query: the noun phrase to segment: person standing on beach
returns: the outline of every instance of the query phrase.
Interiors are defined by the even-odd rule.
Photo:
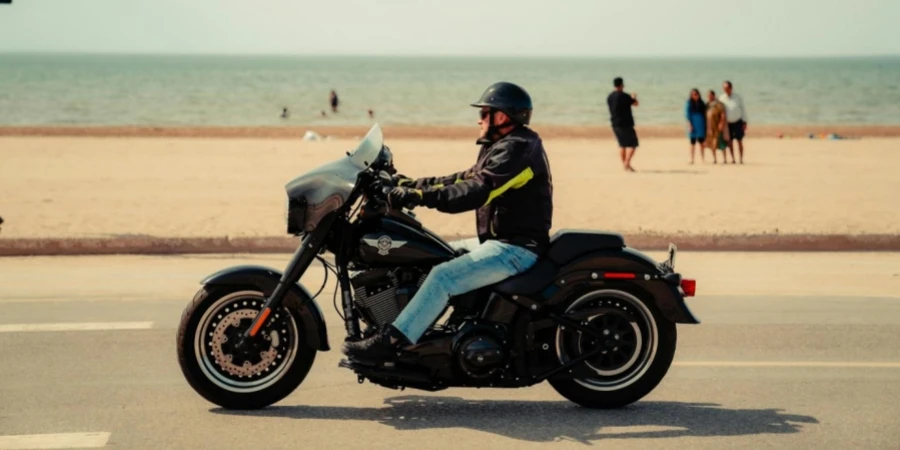
[[[333,114],[338,112],[339,100],[335,90],[331,90],[329,98],[330,103],[332,110]]]
[[[612,128],[618,142],[620,149],[620,156],[625,170],[633,172],[635,171],[631,165],[631,161],[639,144],[637,135],[634,126],[635,124],[632,112],[632,106],[640,106],[637,98],[637,94],[629,94],[624,91],[624,80],[620,77],[616,77],[613,82],[615,90],[609,95],[607,101],[610,113]]]
[[[728,147],[732,156],[732,162],[735,163],[733,140],[737,140],[739,149],[740,163],[743,164],[743,155],[744,151],[743,140],[747,126],[747,114],[742,97],[733,92],[733,87],[731,82],[726,80],[723,84],[724,93],[719,97],[719,101],[725,106],[730,137],[728,140]]]
[[[695,144],[699,147],[701,155],[701,159],[705,164],[705,155],[704,142],[706,135],[706,105],[703,101],[699,89],[693,88],[686,103],[685,110],[686,119],[689,127],[690,151],[691,159],[689,164],[694,164],[695,160]]]
[[[727,147],[728,135],[726,110],[723,104],[717,100],[716,94],[714,90],[708,90],[708,103],[706,109],[706,128],[707,132],[704,145],[712,151],[714,164],[717,164],[717,150],[723,150],[723,163],[727,164],[727,153],[724,151]],[[732,161],[734,157],[732,153]]]

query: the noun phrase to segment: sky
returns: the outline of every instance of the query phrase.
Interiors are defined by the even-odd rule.
[[[761,57],[900,55],[900,0],[402,0],[14,0],[12,5],[0,5],[0,52],[37,52],[345,55],[418,55],[644,57],[714,56]]]

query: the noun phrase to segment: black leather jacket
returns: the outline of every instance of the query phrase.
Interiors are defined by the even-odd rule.
[[[481,242],[491,239],[499,240],[528,248],[540,253],[547,247],[552,221],[552,178],[548,160],[539,135],[528,127],[520,126],[490,145],[482,146],[476,164],[465,171],[442,177],[422,178],[415,181],[416,187],[423,190],[422,205],[453,214],[477,209],[477,231]]]

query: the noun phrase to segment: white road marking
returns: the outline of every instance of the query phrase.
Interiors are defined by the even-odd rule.
[[[601,435],[623,436],[639,434],[674,432],[686,432],[690,429],[686,427],[658,425],[641,425],[619,426],[608,426],[605,425],[595,433]]]
[[[68,433],[24,435],[0,436],[0,450],[56,449],[77,448],[100,448],[105,446],[109,439],[111,433],[107,432],[91,432],[87,433]]]
[[[847,362],[799,361],[682,361],[676,362],[672,365],[688,367],[796,367],[819,368],[883,368],[900,369],[900,362]]]
[[[99,323],[55,323],[33,324],[0,324],[0,333],[7,332],[36,332],[59,331],[95,331],[118,330],[134,330],[151,329],[154,322],[101,322]]]

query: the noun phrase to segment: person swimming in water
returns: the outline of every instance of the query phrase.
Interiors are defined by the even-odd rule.
[[[338,112],[339,100],[335,90],[331,90],[330,95],[330,103],[333,113],[337,113]]]

